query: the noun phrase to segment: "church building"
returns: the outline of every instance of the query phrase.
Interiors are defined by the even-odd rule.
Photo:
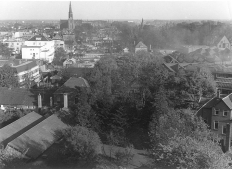
[[[74,32],[75,26],[73,18],[73,14],[71,5],[71,1],[69,7],[68,20],[60,20],[60,29],[62,30],[62,34],[64,42],[64,47],[65,51],[69,53],[74,52],[75,48],[75,45],[77,45],[75,38],[75,36]]]
[[[73,18],[73,14],[71,5],[71,1],[69,7],[68,20],[60,20],[60,30],[63,30],[61,31],[66,30],[73,31],[75,28],[75,26]]]

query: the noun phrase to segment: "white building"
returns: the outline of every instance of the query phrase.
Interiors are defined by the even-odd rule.
[[[144,43],[140,41],[135,47],[135,53],[139,51],[146,51],[147,52],[148,51],[147,47]]]
[[[26,36],[30,36],[30,38],[33,34],[30,32],[23,31],[21,32],[15,32],[13,36],[15,37],[13,38],[21,38]]]
[[[49,62],[50,63],[53,61],[55,48],[54,47],[54,41],[42,35],[36,35],[29,39],[30,40],[25,41],[25,45],[23,46],[22,47],[22,59],[34,59],[45,60]]]
[[[13,50],[13,53],[19,54],[22,48],[22,46],[23,46],[25,41],[22,39],[7,39],[3,40],[3,43],[9,45],[7,46]]]
[[[21,84],[23,84],[25,80],[26,77],[30,79],[31,83],[33,81],[36,83],[38,83],[40,80],[39,65],[35,62],[37,61],[29,61],[17,60],[17,62],[15,61],[11,61],[13,62],[8,63],[14,70],[15,68],[16,75],[18,78],[18,82]]]

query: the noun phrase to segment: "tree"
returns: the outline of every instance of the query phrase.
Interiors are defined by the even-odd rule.
[[[69,127],[64,130],[58,132],[63,135],[63,140],[61,146],[61,151],[63,158],[64,163],[69,164],[67,165],[74,164],[76,167],[76,164],[81,165],[79,164],[87,165],[89,166],[95,162],[97,157],[101,152],[101,141],[97,133],[94,132],[84,127],[82,127],[77,125],[73,127]]]
[[[2,57],[10,58],[13,50],[6,45],[8,44],[4,44],[0,42],[0,55],[4,56]]]
[[[221,148],[219,145],[219,137],[208,129],[206,124],[202,120],[197,118],[194,113],[189,110],[176,110],[170,109],[166,114],[162,115],[159,120],[159,126],[155,132],[151,127],[150,134],[152,145],[152,150],[153,158],[156,164],[168,165],[174,168],[180,167],[187,168],[194,168],[198,169],[205,168],[229,168],[229,163],[231,163],[230,157],[223,153]]]
[[[13,68],[6,64],[4,65],[2,65],[4,66],[0,68],[0,86],[3,87],[9,87],[7,88],[11,87],[12,88],[17,87],[19,86],[18,79],[16,73],[17,75],[16,69]]]
[[[63,65],[63,62],[62,62],[65,58],[66,60],[66,54],[65,50],[61,47],[60,47],[56,49],[55,52],[54,58],[52,63],[55,65]]]

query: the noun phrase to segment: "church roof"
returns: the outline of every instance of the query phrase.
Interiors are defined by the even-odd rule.
[[[144,43],[140,41],[136,46],[135,48],[147,48],[147,47]]]

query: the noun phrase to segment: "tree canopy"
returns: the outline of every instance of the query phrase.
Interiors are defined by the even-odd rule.
[[[18,77],[15,75],[17,74],[16,70],[9,66],[9,65],[6,64],[4,65],[0,68],[0,86],[3,87],[10,87],[12,88],[17,87],[19,86]]]

